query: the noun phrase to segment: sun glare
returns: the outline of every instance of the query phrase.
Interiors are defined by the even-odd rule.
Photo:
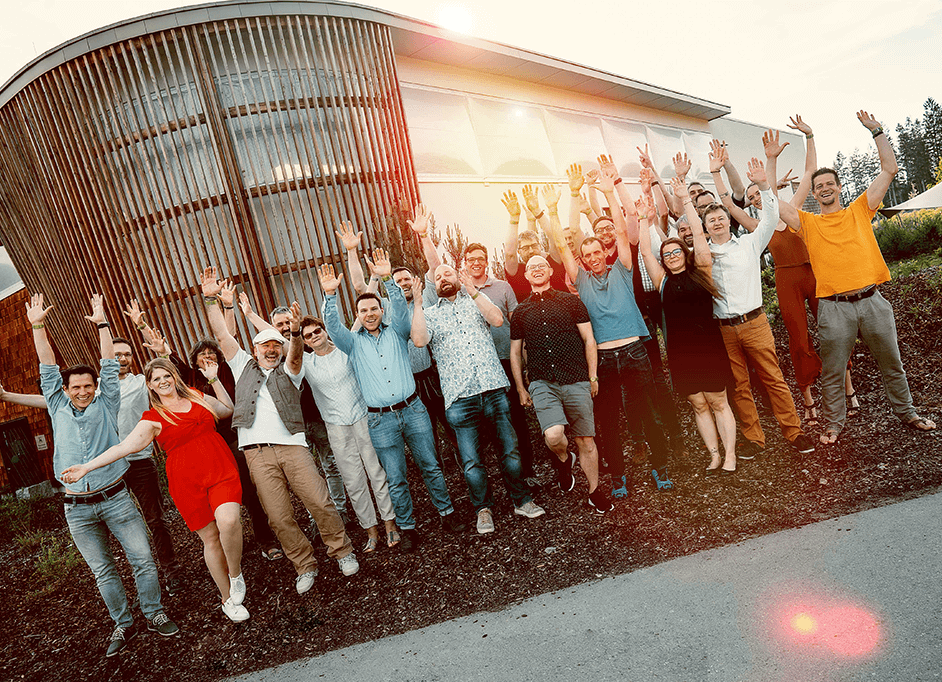
[[[805,613],[800,613],[793,618],[791,624],[793,629],[800,634],[812,634],[817,628],[817,624],[814,618]]]
[[[835,603],[829,600],[809,600],[802,604],[787,608],[783,614],[783,624],[787,633],[786,638],[797,645],[821,651],[828,650],[832,653],[845,658],[858,658],[866,656],[874,652],[880,644],[881,636],[881,627],[875,616],[867,610],[854,605]]]
[[[444,28],[457,33],[470,34],[473,27],[473,21],[471,13],[465,7],[457,5],[447,5],[441,9],[438,15],[438,24]]]

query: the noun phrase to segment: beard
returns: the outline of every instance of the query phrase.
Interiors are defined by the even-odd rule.
[[[455,283],[448,280],[444,280],[439,283],[437,292],[440,297],[448,297],[457,293],[459,286]]]

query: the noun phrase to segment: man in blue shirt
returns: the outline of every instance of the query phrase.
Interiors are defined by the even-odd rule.
[[[443,526],[451,532],[461,532],[467,527],[457,519],[436,455],[434,432],[426,408],[417,394],[408,351],[411,323],[403,292],[391,278],[391,266],[385,253],[378,249],[374,252],[373,273],[382,279],[389,295],[387,317],[390,322],[384,322],[384,311],[379,297],[372,293],[361,294],[356,301],[356,311],[361,327],[356,333],[349,330],[341,320],[335,296],[341,280],[336,276],[332,265],[323,264],[318,275],[325,294],[323,316],[329,333],[336,346],[349,356],[368,409],[368,425],[373,445],[386,472],[398,526],[402,531],[401,551],[412,552],[418,541],[411,494],[408,486],[404,445],[408,443],[414,459],[419,467],[433,503],[441,515]]]
[[[122,477],[128,467],[127,460],[122,459],[86,475],[79,483],[67,484],[58,473],[57,478],[65,487],[64,512],[73,540],[95,577],[99,591],[116,626],[105,653],[108,657],[116,655],[136,633],[126,594],[109,546],[107,529],[121,544],[132,567],[141,608],[148,622],[148,629],[166,636],[176,635],[180,629],[163,613],[157,569],[152,557],[146,527]],[[101,381],[96,395],[96,371],[88,365],[77,365],[60,372],[43,323],[52,307],[44,308],[42,293],[32,296],[27,312],[40,365],[40,383],[52,424],[55,444],[53,464],[55,472],[62,472],[74,465],[86,463],[119,442],[117,420],[120,403],[119,362],[115,359],[110,327],[105,317],[102,296],[92,296],[92,314],[85,318],[98,326],[101,350]]]
[[[674,488],[665,471],[669,455],[669,445],[657,405],[652,368],[643,342],[648,336],[648,331],[634,297],[629,229],[637,242],[638,220],[634,202],[626,201],[627,220],[616,197],[615,184],[621,181],[612,163],[603,163],[597,189],[606,196],[615,227],[617,259],[612,265],[607,265],[605,245],[598,237],[588,237],[581,245],[581,256],[589,271],[580,268],[559,231],[553,234],[567,272],[588,310],[597,344],[599,393],[595,401],[595,418],[599,450],[613,477],[613,498],[627,497],[627,481],[619,426],[621,415],[639,415],[645,438],[650,448],[650,469],[658,490]]]

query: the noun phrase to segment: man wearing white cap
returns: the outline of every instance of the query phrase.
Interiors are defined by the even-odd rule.
[[[330,498],[326,483],[318,472],[306,443],[304,420],[300,405],[300,385],[304,378],[302,361],[303,351],[300,330],[301,311],[297,302],[291,308],[290,341],[285,362],[281,362],[286,339],[276,329],[264,329],[254,336],[254,358],[242,349],[228,330],[218,300],[220,286],[215,268],[208,268],[203,272],[202,289],[210,326],[231,369],[236,381],[232,426],[238,430],[239,446],[243,451],[262,506],[281,545],[297,570],[296,589],[301,595],[310,589],[317,574],[317,563],[312,545],[295,520],[288,487],[298,496],[315,521],[330,557],[337,560],[343,575],[352,575],[360,569],[340,516]]]

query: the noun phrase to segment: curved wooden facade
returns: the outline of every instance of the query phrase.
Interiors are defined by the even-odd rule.
[[[0,234],[29,290],[43,292],[56,309],[50,324],[59,351],[67,364],[97,357],[97,333],[84,321],[90,293],[103,292],[116,334],[132,332],[119,310],[134,296],[180,352],[207,333],[199,289],[201,267],[211,263],[247,291],[260,314],[295,299],[313,313],[321,297],[314,266],[328,260],[340,264],[345,255],[333,231],[340,220],[351,220],[371,240],[396,206],[415,206],[419,197],[388,26],[360,19],[310,14],[215,18],[211,6],[205,21],[153,31],[88,51],[41,73],[7,99],[0,109]],[[342,295],[349,310],[352,292],[347,287]]]

